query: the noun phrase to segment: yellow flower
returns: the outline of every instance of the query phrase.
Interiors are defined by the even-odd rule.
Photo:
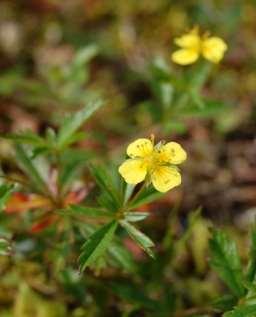
[[[172,60],[176,63],[182,65],[186,65],[191,64],[197,61],[201,54],[205,59],[206,59],[213,63],[218,63],[223,58],[224,54],[227,49],[227,45],[221,38],[217,37],[211,37],[207,34],[200,36],[199,31],[197,27],[195,27],[188,33],[176,39],[175,40],[175,44],[181,48],[172,54]]]
[[[181,176],[176,165],[181,163],[186,160],[187,155],[183,148],[177,142],[170,142],[165,144],[161,142],[154,146],[154,141],[146,138],[140,138],[129,145],[127,149],[127,154],[130,158],[125,161],[119,168],[119,172],[128,184],[138,184],[146,179],[150,183],[151,181],[155,189],[161,192],[165,192],[176,186],[181,185]]]

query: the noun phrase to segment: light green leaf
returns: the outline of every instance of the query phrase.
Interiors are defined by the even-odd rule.
[[[244,295],[245,291],[243,284],[243,279],[241,266],[240,259],[235,242],[228,237],[223,231],[215,230],[209,243],[210,247],[211,257],[210,264],[214,270],[218,273],[220,277],[227,285],[233,293],[233,294],[239,298]]]
[[[12,190],[14,186],[12,185],[4,184],[0,186],[0,212],[1,212],[9,198],[11,194]]]
[[[136,222],[141,221],[148,217],[149,215],[149,213],[147,212],[133,211],[131,212],[126,212],[125,215],[125,220],[129,222]]]
[[[9,255],[11,250],[9,241],[4,238],[1,238],[0,236],[0,256],[4,256]]]
[[[123,227],[134,241],[138,243],[138,244],[149,256],[154,257],[154,255],[151,249],[154,245],[153,241],[143,233],[136,228],[132,225],[128,223],[129,222],[122,220],[124,221],[120,221],[121,226]]]
[[[71,115],[66,119],[61,127],[57,137],[57,144],[59,148],[62,148],[66,146],[70,142],[70,138],[72,138],[74,133],[78,130],[91,115],[103,105],[103,103],[100,99],[96,101],[92,101],[87,104],[82,110],[75,113]]]
[[[89,238],[82,247],[82,251],[81,254],[79,258],[80,267],[81,271],[84,271],[86,267],[90,266],[91,265],[101,256],[102,256],[109,246],[113,238],[115,231],[117,228],[118,224],[115,220],[105,225],[98,230],[90,237]]]

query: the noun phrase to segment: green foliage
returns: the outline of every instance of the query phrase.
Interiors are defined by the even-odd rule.
[[[74,134],[90,116],[103,105],[102,100],[97,100],[99,101],[94,101],[90,102],[87,106],[82,109],[81,111],[77,112],[66,119],[61,126],[59,132],[57,136],[57,149],[61,149],[70,144],[74,143],[77,139],[77,135]]]
[[[0,186],[0,212],[2,211],[11,194],[13,189],[13,185],[11,184],[4,184]]]
[[[80,268],[83,271],[87,267],[94,263],[100,256],[102,256],[107,249],[109,247],[114,235],[116,229],[118,224],[116,221],[112,221],[95,232],[85,243],[82,247],[82,252],[79,258]]]
[[[132,225],[126,221],[120,221],[121,226],[125,229],[130,236],[150,257],[154,257],[154,254],[151,249],[154,245],[153,241],[143,233],[137,229]]]
[[[235,296],[239,298],[244,295],[245,291],[243,284],[243,277],[241,264],[236,245],[234,241],[229,238],[224,232],[215,230],[212,238],[210,241],[211,259],[210,263],[213,269],[217,271],[219,275],[228,286]]]

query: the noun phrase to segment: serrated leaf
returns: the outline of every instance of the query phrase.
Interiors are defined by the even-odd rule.
[[[84,123],[91,115],[103,105],[103,103],[100,99],[96,101],[92,101],[87,104],[82,110],[75,113],[71,115],[65,120],[60,129],[57,138],[57,144],[59,148],[62,148],[69,144],[70,140],[73,136],[73,135]]]
[[[149,215],[149,213],[147,212],[133,211],[131,212],[126,212],[125,215],[125,220],[129,222],[136,222],[141,221],[148,217]]]
[[[154,255],[151,249],[154,245],[153,241],[147,236],[132,225],[130,224],[126,221],[122,220],[123,221],[120,221],[121,226],[125,229],[132,239],[146,252],[149,256],[154,257]]]
[[[218,273],[220,277],[227,285],[233,293],[233,294],[239,298],[244,295],[245,291],[243,284],[243,279],[242,270],[241,266],[240,259],[235,242],[228,237],[223,231],[217,230],[219,231],[214,231],[213,236],[209,243],[210,247],[211,257],[210,264],[214,270]]]
[[[101,256],[102,256],[109,246],[113,238],[116,229],[118,225],[117,221],[113,221],[105,225],[98,230],[90,237],[89,238],[82,247],[82,251],[81,254],[79,258],[79,262],[81,271],[84,271],[86,267],[90,266],[91,265]]]

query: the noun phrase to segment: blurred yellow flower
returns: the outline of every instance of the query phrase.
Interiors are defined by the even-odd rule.
[[[181,48],[175,52],[171,55],[173,62],[182,65],[188,65],[193,63],[197,61],[201,54],[205,59],[206,59],[213,63],[218,63],[223,58],[224,54],[227,49],[227,45],[221,38],[217,37],[210,37],[207,33],[201,36],[200,36],[198,27],[195,27],[188,33],[180,37],[175,39],[175,44]]]
[[[165,192],[176,186],[181,185],[181,176],[178,169],[175,165],[180,164],[186,160],[187,155],[185,151],[178,143],[174,142],[165,143],[161,142],[154,146],[153,136],[152,139],[142,138],[138,139],[130,144],[127,149],[127,154],[130,158],[125,161],[119,168],[119,172],[128,184],[137,184],[145,180],[149,183],[152,183],[156,190],[161,192]]]

